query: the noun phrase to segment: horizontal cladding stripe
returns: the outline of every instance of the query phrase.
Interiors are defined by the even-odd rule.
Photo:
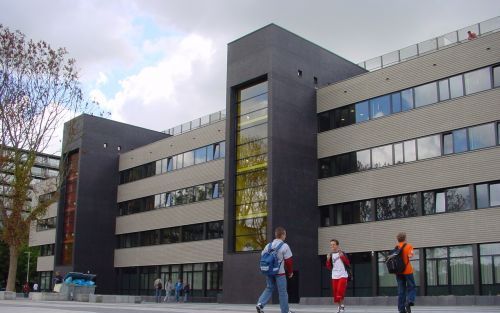
[[[170,172],[154,176],[118,186],[117,202],[121,202],[175,190],[224,179],[224,158],[216,160]]]
[[[382,197],[400,194],[451,187],[500,179],[500,146],[491,148],[409,163],[382,168],[324,179],[318,180],[318,206]]]
[[[56,234],[56,229],[48,229],[50,230],[38,231],[31,231],[30,233],[29,242],[29,246],[37,246],[56,243],[55,242]]]
[[[318,158],[371,148],[387,144],[434,134],[493,121],[500,120],[500,111],[498,102],[500,98],[500,87],[456,99],[442,102],[405,112],[395,114],[377,119],[324,132],[318,134]]]
[[[412,87],[486,66],[500,62],[500,31],[480,38],[476,40],[449,47],[423,56],[382,69],[368,73],[319,89],[317,93],[317,109],[318,113],[382,95]]]
[[[196,263],[219,262],[223,261],[223,239],[215,239],[213,240],[207,240],[184,243],[172,244],[133,248],[115,250],[114,265],[116,267],[144,266],[153,265],[162,265],[177,264]]]
[[[332,238],[339,240],[343,250],[351,253],[371,251],[382,251],[392,249],[396,243],[396,233],[403,231],[407,233],[408,241],[415,247],[432,247],[480,243],[497,242],[500,237],[500,229],[497,224],[500,219],[500,207],[486,209],[433,215],[386,221],[318,228],[318,255],[325,255],[330,251],[329,243]]]
[[[42,257],[38,257],[37,260],[37,269],[35,269],[39,272],[44,271],[53,271],[54,269],[54,256],[46,256]]]
[[[225,120],[219,122],[179,135],[170,137],[138,148],[120,155],[119,167],[119,171],[131,168],[171,156],[211,144],[225,140]]]
[[[125,216],[116,217],[116,228],[115,233],[120,234],[136,232],[157,229],[200,223],[223,220],[224,216],[224,201],[222,197],[221,199],[203,201],[191,204],[159,209]]]

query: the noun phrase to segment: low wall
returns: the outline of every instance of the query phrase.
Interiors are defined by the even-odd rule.
[[[64,294],[48,292],[33,292],[29,294],[29,298],[34,301],[65,301],[69,300],[69,296],[68,294]]]
[[[95,303],[141,303],[141,297],[139,296],[117,295],[102,295],[90,294],[88,300],[88,302]]]
[[[0,291],[0,300],[15,300],[16,298],[16,294],[15,292],[7,291]]]
[[[493,305],[495,306],[500,305],[500,296],[455,296],[452,295],[448,296],[432,296],[416,297],[416,305],[421,306],[458,306],[465,305],[463,306],[484,305]],[[390,306],[397,306],[397,297],[345,297],[345,305],[357,305]],[[306,297],[300,299],[300,304],[308,305],[331,305],[333,302],[331,297]]]

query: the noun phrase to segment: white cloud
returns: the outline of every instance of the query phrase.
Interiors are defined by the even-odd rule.
[[[99,85],[104,85],[108,82],[108,78],[105,73],[101,72],[98,73],[98,79],[97,77],[96,83],[99,87]]]
[[[183,121],[178,119],[179,114],[187,120],[191,119],[193,111],[202,111],[204,97],[186,93],[191,88],[186,88],[186,85],[196,86],[200,80],[208,79],[213,60],[215,48],[211,40],[195,34],[191,34],[184,37],[179,37],[174,40],[170,39],[160,40],[155,43],[150,42],[146,43],[151,51],[161,51],[160,46],[166,54],[156,64],[145,67],[136,74],[126,77],[119,82],[121,89],[111,98],[107,99],[102,91],[97,88],[90,93],[107,110],[111,111],[113,119],[124,120],[128,123],[158,130],[162,130],[174,125]],[[204,91],[199,90],[197,94],[202,95]],[[198,101],[194,103],[189,101]]]

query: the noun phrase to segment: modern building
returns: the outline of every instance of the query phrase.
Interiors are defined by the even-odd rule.
[[[31,170],[31,180],[30,184],[32,188],[36,184],[52,177],[58,177],[60,156],[43,153],[36,153],[35,162]],[[1,200],[7,200],[11,191],[11,187],[14,179],[13,167],[12,163],[5,163],[0,170],[0,197],[5,197],[6,198]],[[9,153],[10,148],[6,148],[2,153]],[[22,149],[22,152],[27,154],[29,152]]]
[[[113,293],[116,289],[114,266],[114,249],[116,245],[115,227],[117,211],[117,188],[120,176],[118,169],[119,155],[136,148],[169,136],[163,133],[149,130],[89,115],[81,115],[65,124],[62,149],[64,175],[58,203],[56,236],[54,254],[54,270],[64,274],[71,271],[98,273],[97,282],[100,293]]]
[[[261,249],[273,238],[273,229],[282,224],[288,231],[287,239],[294,254],[294,278],[288,282],[291,301],[329,295],[329,276],[323,265],[332,238],[337,238],[353,262],[354,280],[349,286],[350,297],[395,295],[395,278],[387,273],[383,262],[386,251],[394,247],[396,233],[405,231],[416,252],[412,263],[415,268],[419,295],[497,295],[500,291],[500,230],[496,225],[500,217],[500,31],[500,21],[498,17],[493,19],[414,45],[356,65],[274,24],[269,25],[230,43],[228,49],[226,110],[171,128],[166,135],[95,117],[82,116],[77,140],[66,141],[63,150],[69,157],[67,182],[59,204],[55,267],[61,270],[90,270],[98,275],[98,292],[151,295],[155,278],[189,281],[195,297],[209,297],[232,303],[254,303],[265,284],[257,265]],[[480,36],[472,41],[466,38],[467,29],[475,31]]]
[[[38,183],[34,186],[34,196],[32,200],[35,206],[39,202],[48,201],[52,202],[48,207],[43,217],[31,223],[29,238],[29,247],[39,247],[39,253],[37,259],[37,280],[39,284],[40,291],[48,291],[52,289],[52,281],[54,269],[54,257],[56,233],[58,201],[56,201],[58,194],[58,178],[54,177]]]

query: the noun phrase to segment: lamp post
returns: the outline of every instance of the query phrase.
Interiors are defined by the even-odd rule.
[[[26,251],[28,252],[24,252],[28,254],[27,270],[26,278],[26,282],[29,282],[29,272],[30,260],[30,256],[31,252],[30,251]]]

